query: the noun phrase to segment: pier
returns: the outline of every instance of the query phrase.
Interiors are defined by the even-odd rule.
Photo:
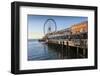
[[[63,52],[64,51],[66,50],[66,47],[68,51],[69,50],[71,49],[69,48],[74,48],[73,51],[76,50],[78,55],[80,51],[82,53],[80,55],[83,57],[87,57],[87,55],[88,51],[87,53],[88,47],[88,35],[87,37],[88,33],[88,22],[86,21],[82,22],[77,24],[71,25],[71,27],[56,31],[52,32],[50,30],[51,30],[49,26],[49,34],[48,32],[45,36],[44,36],[42,40],[46,42],[45,43],[56,48],[60,48],[58,47],[62,48]]]

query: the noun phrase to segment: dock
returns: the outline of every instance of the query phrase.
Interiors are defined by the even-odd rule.
[[[85,55],[88,49],[88,23],[89,22],[85,21],[77,24],[72,25],[71,27],[67,28],[54,32],[47,33],[43,38],[44,41],[48,44],[52,46],[53,44],[54,47],[57,46],[57,48],[61,46],[62,47],[73,47],[77,49],[77,54],[80,50],[78,49],[82,49],[83,54],[82,55],[82,56],[86,56]],[[63,50],[65,49],[63,48],[62,48]]]

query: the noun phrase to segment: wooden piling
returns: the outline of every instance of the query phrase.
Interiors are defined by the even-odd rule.
[[[77,50],[77,58],[79,54],[79,48],[77,47],[76,46]]]
[[[84,47],[83,50],[83,55],[85,58],[86,51]]]

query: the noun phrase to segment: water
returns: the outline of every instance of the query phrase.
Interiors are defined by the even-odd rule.
[[[40,42],[37,40],[28,40],[28,60],[45,60],[60,59],[71,59],[82,58],[86,58],[86,55],[85,57],[81,57],[79,52],[78,55],[76,49],[77,48],[68,47],[62,46],[64,47],[57,45],[52,45],[54,44],[50,45],[49,43],[49,45],[44,42]]]

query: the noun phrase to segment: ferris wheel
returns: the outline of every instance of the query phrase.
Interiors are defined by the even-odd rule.
[[[44,24],[44,29],[43,27],[44,31],[44,35],[45,35],[52,32],[56,32],[57,28],[56,23],[54,19],[47,19]]]

